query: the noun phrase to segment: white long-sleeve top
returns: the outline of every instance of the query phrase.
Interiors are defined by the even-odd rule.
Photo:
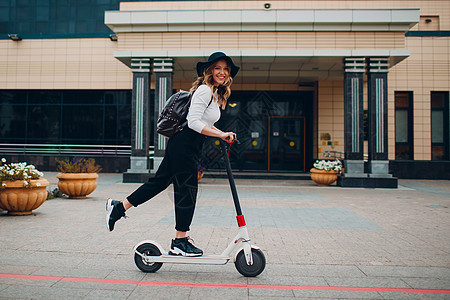
[[[199,86],[192,96],[191,102],[187,118],[188,122],[188,127],[196,132],[201,133],[204,127],[207,126],[210,128],[220,119],[221,114],[219,106],[215,98],[208,107],[211,100],[212,94],[211,88],[204,84]]]

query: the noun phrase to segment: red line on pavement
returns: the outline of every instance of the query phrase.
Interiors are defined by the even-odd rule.
[[[374,292],[414,293],[423,294],[450,294],[450,289],[426,289],[404,288],[393,288],[371,287],[357,287],[335,286],[310,286],[288,285],[269,285],[247,284],[226,284],[204,283],[182,282],[170,282],[148,281],[122,280],[111,279],[91,278],[69,277],[57,276],[25,275],[21,274],[0,274],[0,278],[21,279],[58,281],[81,282],[120,284],[138,285],[161,286],[171,286],[192,287],[227,288],[243,288],[252,289],[299,290],[333,291],[351,291]]]

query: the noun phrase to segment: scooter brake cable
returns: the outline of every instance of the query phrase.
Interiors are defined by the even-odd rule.
[[[236,142],[237,144],[241,144],[240,143],[237,139],[234,139],[232,143],[229,143],[228,152],[228,158],[230,154],[231,145]]]

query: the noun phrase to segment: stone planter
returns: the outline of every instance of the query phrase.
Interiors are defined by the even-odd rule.
[[[47,198],[47,192],[46,187],[49,187],[49,181],[43,178],[35,180],[31,180],[31,187],[24,187],[24,183],[22,180],[12,181],[3,181],[7,185],[0,190],[0,208],[7,210],[9,215],[30,215],[34,209],[36,209],[42,205]]]
[[[97,182],[98,174],[96,173],[58,173],[56,177],[59,179],[58,186],[61,192],[69,196],[69,198],[76,199],[80,199],[85,198],[95,190],[97,186]]]
[[[321,170],[314,168],[310,169],[311,175],[311,179],[315,182],[320,186],[327,186],[335,182],[337,179],[338,172],[333,170],[329,171]]]

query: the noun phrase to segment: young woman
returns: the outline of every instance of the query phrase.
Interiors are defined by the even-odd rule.
[[[107,214],[106,220],[109,231],[113,230],[116,221],[125,216],[125,211],[133,206],[137,206],[149,200],[164,190],[173,182],[174,187],[176,234],[171,244],[170,255],[199,256],[203,254],[202,250],[194,246],[186,236],[186,232],[190,230],[195,207],[198,187],[197,170],[197,162],[206,136],[217,137],[229,142],[233,141],[237,136],[232,132],[224,132],[215,127],[214,123],[218,121],[221,115],[220,108],[225,109],[227,100],[231,93],[232,78],[236,76],[239,69],[227,55],[221,52],[215,52],[209,56],[208,61],[197,63],[197,71],[198,77],[190,90],[193,94],[187,119],[188,123],[187,127],[170,138],[167,144],[165,156],[156,174],[129,196],[124,202],[108,199],[106,204]]]

